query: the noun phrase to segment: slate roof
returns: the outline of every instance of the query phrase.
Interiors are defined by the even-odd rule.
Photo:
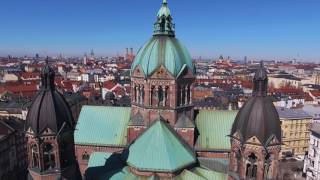
[[[232,127],[231,135],[238,131],[239,131],[242,137],[243,142],[247,141],[250,137],[256,136],[261,143],[263,144],[267,143],[268,139],[274,134],[280,142],[281,140],[281,133],[280,122],[279,117],[277,111],[272,102],[271,98],[266,96],[255,96],[250,98],[249,98],[247,102],[243,105],[238,114]]]
[[[200,110],[196,118],[196,124],[199,134],[195,147],[197,150],[214,151],[224,150],[229,151],[231,147],[230,142],[230,138],[227,136],[230,135],[231,128],[238,111],[220,111],[204,110]]]
[[[295,120],[305,119],[309,119],[313,118],[312,116],[303,110],[301,109],[291,109],[282,107],[278,107],[276,108],[279,115],[279,118],[283,120],[288,119],[292,120],[297,119]]]
[[[53,69],[47,64],[44,68],[41,74],[42,81],[41,88],[37,95],[33,101],[27,115],[26,126],[27,131],[29,127],[36,135],[42,134],[48,128],[57,134],[63,127],[73,130],[75,123],[69,106],[64,97],[61,93],[56,90],[54,82],[55,74]]]
[[[313,123],[310,132],[311,130],[312,135],[316,136],[316,137],[320,138],[320,124],[318,123]]]
[[[129,153],[127,161],[128,165],[136,168],[141,171],[164,172],[175,172],[193,164],[197,161],[194,153],[188,145],[187,145],[180,139],[178,134],[165,122],[161,120],[156,120],[144,133],[139,136],[136,140],[129,148]]]
[[[237,131],[240,136],[240,141],[243,143],[253,137],[257,137],[260,143],[265,146],[267,145],[271,137],[275,136],[279,142],[281,139],[281,130],[279,116],[277,111],[273,104],[272,97],[267,96],[268,84],[268,80],[267,73],[264,67],[262,61],[260,66],[257,70],[254,77],[253,82],[254,83],[253,90],[253,96],[249,98],[239,111],[233,124],[232,129],[230,135],[233,136]]]
[[[129,122],[131,109],[130,107],[123,107],[101,106],[83,106],[81,110],[76,128],[74,135],[76,145],[88,145],[111,146],[126,146],[127,142],[127,126]]]

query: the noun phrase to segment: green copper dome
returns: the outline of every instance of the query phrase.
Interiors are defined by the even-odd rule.
[[[185,67],[189,68],[194,73],[194,67],[190,56],[187,50],[175,37],[174,25],[169,8],[168,8],[166,0],[164,0],[160,9],[157,15],[157,20],[154,26],[154,34],[152,38],[139,50],[132,65],[132,70],[139,66],[140,66],[142,70],[146,77],[151,75],[161,66],[165,67],[174,77],[178,77],[180,73]]]

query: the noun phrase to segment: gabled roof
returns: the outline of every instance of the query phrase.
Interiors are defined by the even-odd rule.
[[[281,107],[276,107],[277,111],[279,115],[279,118],[284,120],[289,119],[287,120],[292,120],[297,119],[295,120],[307,119],[311,119],[314,117],[303,110],[301,109],[292,109]]]
[[[211,151],[218,150],[230,150],[231,147],[230,142],[230,138],[227,136],[230,135],[231,128],[236,116],[238,111],[220,111],[204,110],[200,110],[196,118],[196,124],[199,132],[199,136],[196,143],[196,149],[201,150]]]
[[[79,118],[74,135],[75,140],[75,144],[82,145],[88,145],[111,146],[125,146],[127,143],[126,139],[127,133],[127,127],[130,117],[131,107],[123,107],[101,106],[83,106],[80,113]]]
[[[127,161],[128,165],[133,167],[141,171],[164,172],[175,172],[184,168],[196,162],[196,158],[194,154],[188,145],[184,144],[179,138],[176,132],[163,121],[161,120],[157,120],[130,146],[129,151],[129,155]]]

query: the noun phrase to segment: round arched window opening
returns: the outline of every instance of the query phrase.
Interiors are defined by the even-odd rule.
[[[55,168],[55,155],[53,146],[51,144],[47,143],[48,144],[45,144],[43,148],[44,164],[44,170],[52,169]]]
[[[32,162],[32,167],[37,168],[39,168],[39,153],[38,148],[36,144],[34,144],[31,146]]]

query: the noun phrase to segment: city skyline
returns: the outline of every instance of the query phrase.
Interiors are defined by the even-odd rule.
[[[281,59],[319,60],[320,56],[317,52],[317,46],[320,41],[320,36],[317,35],[320,29],[320,25],[315,22],[320,17],[320,13],[316,9],[320,3],[316,1],[301,2],[297,1],[280,1],[256,2],[251,0],[244,2],[213,2],[204,0],[199,2],[188,1],[184,3],[177,1],[170,1],[176,27],[177,36],[185,45],[194,58],[201,56],[205,58],[217,57],[221,54],[241,60],[245,55],[250,58]],[[109,56],[123,53],[125,47],[132,47],[137,51],[141,44],[149,40],[152,33],[151,29],[155,20],[155,12],[161,2],[156,3],[145,0],[137,2],[129,1],[119,2],[115,1],[105,2],[71,1],[65,2],[61,1],[45,2],[35,0],[26,2],[6,2],[0,8],[0,19],[3,25],[0,31],[0,55],[33,55],[37,52],[41,55],[57,55],[61,53],[67,56],[80,56],[93,49],[98,56]]]

